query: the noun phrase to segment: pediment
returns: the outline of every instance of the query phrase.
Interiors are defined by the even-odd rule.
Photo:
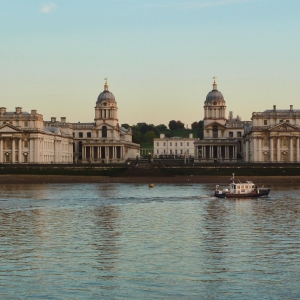
[[[95,127],[96,131],[97,129],[100,130],[101,130],[103,126],[106,126],[108,130],[109,129],[114,129],[114,126],[111,125],[104,122],[104,123],[101,124]]]
[[[226,129],[226,126],[223,125],[217,122],[213,122],[209,124],[204,127],[204,129],[211,129],[215,126],[217,126],[219,130],[220,129]]]
[[[288,123],[284,122],[285,123],[281,123],[269,128],[269,131],[299,131],[299,127],[298,127],[294,125],[292,125]]]
[[[0,133],[10,133],[18,132],[22,131],[18,128],[10,124],[5,124],[1,126],[0,127]]]

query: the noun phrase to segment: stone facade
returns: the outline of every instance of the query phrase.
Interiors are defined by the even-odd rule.
[[[243,138],[245,126],[249,126],[250,122],[241,121],[240,117],[233,118],[232,112],[230,112],[228,120],[226,117],[226,103],[222,94],[217,88],[217,84],[214,79],[213,90],[209,92],[204,103],[204,133],[203,140],[199,140],[195,141],[195,161],[202,162],[237,162],[238,159],[243,159]]]
[[[59,127],[73,136],[73,147],[74,163],[89,163],[93,164],[118,163],[123,163],[128,159],[135,159],[140,150],[140,145],[132,142],[132,131],[119,126],[118,119],[118,110],[117,103],[113,94],[108,89],[107,80],[104,85],[104,91],[100,93],[97,99],[95,109],[95,117],[94,122],[80,123],[66,123],[66,119],[62,117],[61,121],[56,121],[56,118],[51,118],[51,121],[45,122],[49,126]]]
[[[72,150],[73,140],[71,136],[66,134],[58,127],[50,127],[44,126],[43,116],[35,110],[31,110],[31,113],[23,112],[21,107],[17,107],[15,112],[7,112],[5,107],[0,107],[0,163],[35,163],[40,164],[61,163],[65,164],[73,162],[73,152]]]
[[[166,138],[164,134],[160,134],[160,138],[155,138],[154,141],[154,153],[152,154],[158,157],[161,155],[174,156],[193,156],[194,158],[194,143],[197,139],[193,138],[192,134],[190,134],[189,138],[173,137],[167,137]]]
[[[272,110],[267,110],[263,112],[256,112],[252,113],[252,126],[246,130],[244,140],[245,148],[244,152],[245,162],[282,163],[287,162],[296,163],[300,162],[299,158],[300,120],[300,110],[294,110],[291,104],[290,109],[282,110],[277,110],[275,104]]]

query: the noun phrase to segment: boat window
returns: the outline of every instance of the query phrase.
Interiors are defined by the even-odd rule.
[[[252,185],[252,188],[254,188],[254,185]]]
[[[237,186],[237,189],[240,189],[240,186]]]
[[[232,186],[235,188],[233,189],[236,189],[236,185]]]

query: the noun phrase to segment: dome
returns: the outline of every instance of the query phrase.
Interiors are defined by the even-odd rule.
[[[104,87],[104,91],[100,93],[100,95],[98,96],[96,104],[100,104],[102,102],[115,102],[115,98],[113,94],[112,93],[108,91],[108,84],[106,80]]]
[[[221,92],[217,90],[213,90],[211,91],[207,94],[206,101],[204,102],[220,101],[225,101],[223,96]]]
[[[220,101],[225,102],[224,98],[221,92],[217,90],[217,84],[215,80],[214,81],[213,86],[213,90],[208,93],[206,97],[205,103],[211,102],[214,101]]]

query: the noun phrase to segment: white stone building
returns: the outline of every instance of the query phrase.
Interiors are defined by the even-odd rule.
[[[180,156],[178,157],[190,156],[194,157],[194,142],[198,139],[194,138],[193,139],[193,134],[189,134],[189,138],[175,137],[165,137],[165,135],[164,134],[160,134],[160,138],[155,138],[154,141],[154,148],[153,155],[157,157],[162,156],[160,155],[167,156]]]
[[[213,90],[209,92],[204,103],[204,135],[203,140],[197,140],[195,143],[195,161],[208,162],[237,162],[238,159],[242,159],[243,151],[242,151],[244,127],[249,125],[250,122],[241,121],[240,117],[233,118],[231,111],[228,120],[226,117],[226,103],[222,94],[217,88],[217,84],[214,79]]]
[[[263,112],[252,112],[252,126],[246,130],[244,138],[245,147],[244,148],[245,154],[244,152],[245,161],[249,162],[280,163],[284,162],[299,163],[299,159],[300,155],[299,151],[300,127],[300,110],[294,110],[292,105],[290,105],[290,109],[282,110],[283,109],[277,110],[275,104],[272,110],[266,110]]]
[[[124,163],[128,158],[135,159],[140,150],[140,145],[132,142],[132,131],[119,126],[118,119],[118,110],[117,103],[113,94],[108,89],[108,84],[106,80],[104,87],[104,91],[100,93],[97,99],[95,109],[95,117],[94,122],[79,123],[66,123],[66,119],[62,118],[60,122],[53,117],[46,125],[51,126],[60,127],[73,136],[74,148],[73,146],[74,163],[91,163],[95,164],[100,163]]]
[[[58,127],[50,127],[44,126],[43,116],[35,110],[31,110],[31,113],[23,112],[21,107],[17,107],[15,112],[7,112],[5,107],[0,107],[0,163],[35,163],[39,164],[62,163],[66,164],[73,162],[72,146],[73,142],[72,136],[63,133],[63,131]]]

